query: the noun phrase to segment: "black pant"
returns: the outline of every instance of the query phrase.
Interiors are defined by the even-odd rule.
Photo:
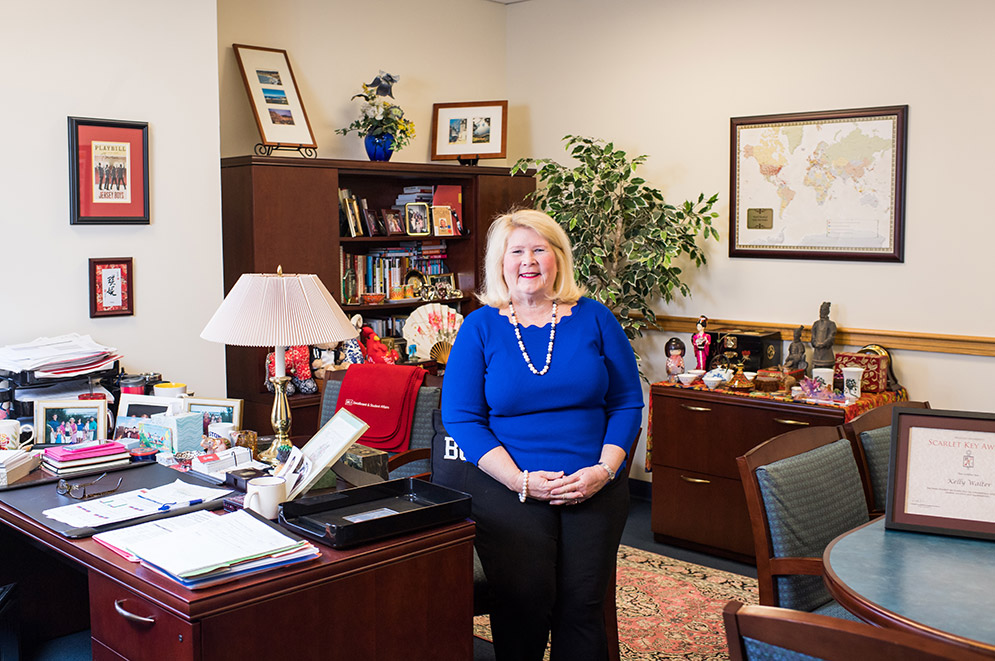
[[[485,573],[493,605],[491,620],[496,658],[500,661],[521,661],[541,659],[551,632],[551,660],[582,661],[586,659],[601,661],[608,658],[603,607],[628,510],[629,495],[625,478],[617,479],[590,499],[578,505],[556,507],[540,501],[519,502],[518,495],[474,467],[469,466],[466,489],[472,494],[472,512],[477,525],[475,545]]]

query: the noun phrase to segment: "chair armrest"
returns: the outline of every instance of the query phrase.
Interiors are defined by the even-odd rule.
[[[388,472],[392,471],[411,462],[419,460],[430,459],[431,455],[431,448],[417,448],[400,452],[388,458]]]
[[[823,571],[823,563],[821,558],[807,557],[779,557],[770,559],[771,575],[822,575]]]

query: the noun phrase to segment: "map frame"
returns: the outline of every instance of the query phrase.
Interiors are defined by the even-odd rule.
[[[904,245],[907,127],[908,105],[898,105],[839,110],[737,117],[730,118],[730,186],[729,257],[904,262]],[[741,174],[740,167],[744,160],[742,136],[746,132],[758,129],[788,127],[819,127],[828,123],[853,123],[858,126],[863,122],[875,122],[882,120],[891,121],[893,129],[889,148],[891,155],[890,190],[890,213],[879,219],[891,225],[885,245],[827,245],[816,242],[797,241],[778,244],[759,242],[745,228],[746,210],[752,208],[749,192],[740,189]],[[758,222],[788,222],[768,208],[756,209]],[[810,155],[806,151],[788,155],[789,167],[802,168]]]

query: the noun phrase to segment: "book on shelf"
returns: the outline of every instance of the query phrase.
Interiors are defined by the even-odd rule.
[[[424,193],[431,194],[435,193],[435,186],[423,185],[412,185],[403,187],[402,192],[406,194]]]
[[[396,197],[394,205],[403,207],[404,204],[411,203],[423,202],[430,205],[433,201],[434,197],[432,193],[416,193],[406,194],[402,193]]]
[[[432,203],[433,206],[449,206],[454,216],[455,225],[458,235],[466,235],[468,228],[464,227],[462,221],[462,188],[458,185],[440,185],[435,187]]]

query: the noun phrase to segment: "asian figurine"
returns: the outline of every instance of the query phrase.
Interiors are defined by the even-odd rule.
[[[705,328],[707,328],[707,317],[703,315],[699,317],[696,326],[696,333],[692,335],[692,342],[697,364],[696,368],[700,370],[707,370],[708,359],[710,351],[711,337],[706,333]]]
[[[665,345],[665,349],[668,356],[667,361],[667,373],[671,382],[677,382],[677,375],[685,372],[684,356],[686,351],[686,347],[683,341],[675,337],[671,337]]]
[[[806,370],[808,366],[805,355],[805,346],[801,339],[801,334],[804,326],[800,326],[793,330],[793,339],[788,348],[788,354],[784,361],[784,367],[793,370]]]
[[[831,302],[823,302],[820,308],[820,318],[813,323],[812,330],[811,346],[813,347],[813,355],[812,368],[833,368],[835,364],[835,356],[832,348],[834,344],[837,326],[829,317]]]

